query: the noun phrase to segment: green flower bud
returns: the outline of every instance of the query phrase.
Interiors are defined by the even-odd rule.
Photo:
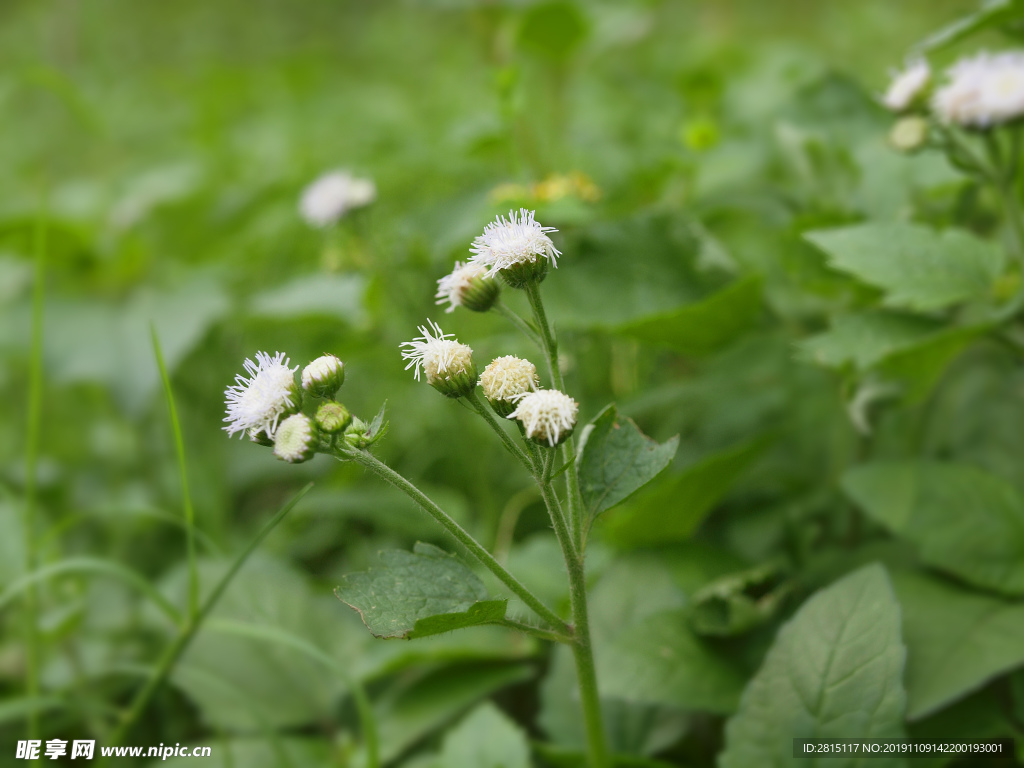
[[[319,442],[319,437],[315,423],[306,415],[299,413],[288,417],[279,425],[274,437],[274,455],[284,461],[291,463],[299,463],[307,461],[314,456]]]
[[[315,421],[321,432],[328,434],[335,434],[345,429],[352,422],[353,417],[344,405],[332,401],[322,403],[316,412]]]
[[[303,389],[314,395],[331,399],[342,385],[345,377],[344,364],[340,359],[333,355],[328,354],[317,358],[304,368],[301,376]]]
[[[446,312],[452,312],[456,306],[463,306],[472,311],[485,312],[492,308],[500,292],[500,284],[488,276],[488,269],[480,264],[456,262],[453,272],[438,280],[438,289],[435,302],[439,305],[446,303],[450,304]]]
[[[911,153],[923,147],[928,137],[928,124],[926,119],[917,116],[903,118],[897,121],[890,132],[888,139],[891,146],[900,152]]]

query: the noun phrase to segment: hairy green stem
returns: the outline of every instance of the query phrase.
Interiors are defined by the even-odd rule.
[[[112,745],[118,745],[129,732],[149,704],[155,694],[167,679],[175,665],[189,645],[197,632],[235,576],[255,549],[298,503],[313,486],[310,482],[271,518],[235,559],[229,568],[200,607],[195,617],[186,622],[172,643],[165,649],[145,686],[136,694],[119,726],[107,742]]]
[[[526,320],[502,302],[500,297],[495,303],[493,308],[500,314],[506,318],[534,343],[539,347],[543,347],[542,341],[536,330],[532,328]]]
[[[585,540],[583,527],[578,474],[575,462],[576,451],[574,438],[570,435],[562,445],[563,462],[567,464],[567,499],[569,510],[570,526],[576,551],[583,553]],[[548,321],[541,296],[539,284],[535,282],[527,285],[525,289],[540,331],[552,384],[558,390],[564,392],[565,386],[558,359],[557,341]]]
[[[542,619],[559,631],[568,633],[568,625],[497,561],[490,552],[481,545],[463,528],[433,501],[410,481],[368,452],[339,444],[336,448],[336,456],[341,459],[350,459],[370,470],[407,495],[438,522],[480,562]]]
[[[515,442],[505,429],[500,425],[487,405],[482,402],[474,390],[464,397],[500,438],[508,451],[519,460],[531,475],[537,472],[537,468],[529,455],[521,448]]]
[[[569,579],[574,641],[571,646],[576,668],[587,741],[587,749],[590,768],[607,768],[610,764],[598,689],[590,631],[586,588],[584,554],[575,549],[566,529],[560,511],[555,504],[556,499],[550,484],[550,477],[546,474],[537,480],[553,523],[566,565]]]

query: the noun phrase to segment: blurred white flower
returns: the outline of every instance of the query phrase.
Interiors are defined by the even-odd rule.
[[[909,63],[903,70],[895,73],[888,89],[882,99],[884,106],[895,112],[902,112],[909,108],[927,86],[931,77],[931,71],[927,62],[921,58]]]
[[[972,128],[986,128],[1013,120],[1024,116],[1024,52],[1007,52],[996,54],[982,52],[974,56],[959,60],[947,71],[948,83],[939,89],[933,99],[933,108],[942,121]]]
[[[558,231],[554,228],[542,226],[535,221],[535,212],[521,209],[518,213],[510,211],[508,218],[500,217],[487,225],[482,235],[475,239],[470,249],[473,254],[471,262],[487,268],[489,276],[523,265],[535,265],[544,260],[557,267],[556,259],[560,254],[547,233]]]
[[[355,177],[345,170],[335,170],[322,175],[305,188],[299,202],[299,212],[312,227],[323,228],[335,223],[350,210],[368,205],[376,199],[376,187],[372,180]]]
[[[486,311],[492,307],[497,298],[499,287],[497,282],[488,277],[488,269],[480,264],[471,262],[465,264],[456,261],[453,271],[437,281],[438,289],[435,298],[438,306],[448,302],[447,313],[452,313],[457,306],[463,306],[474,311]]]
[[[236,384],[225,389],[226,408],[225,429],[231,437],[236,432],[247,433],[251,430],[261,430],[273,438],[281,417],[298,409],[301,403],[301,396],[295,382],[294,373],[298,367],[288,368],[289,360],[279,351],[272,357],[267,353],[261,351],[256,353],[256,363],[247,358],[243,364],[250,377],[236,376]]]
[[[528,438],[553,447],[567,438],[574,428],[578,413],[578,404],[571,397],[557,390],[539,390],[523,395],[518,402],[516,409],[507,418],[520,420]]]
[[[399,346],[409,348],[402,352],[402,358],[409,361],[405,370],[415,367],[414,376],[418,382],[422,370],[428,383],[447,396],[456,397],[464,395],[476,386],[476,371],[472,357],[472,349],[468,346],[460,343],[453,338],[453,334],[445,334],[437,324],[428,319],[428,326],[419,326],[418,329],[422,335]]]

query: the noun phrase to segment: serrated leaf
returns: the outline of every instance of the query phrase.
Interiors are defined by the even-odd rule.
[[[590,520],[628,497],[655,477],[672,461],[678,446],[678,435],[660,444],[643,434],[632,420],[620,417],[614,405],[609,405],[583,430],[577,461],[580,485],[586,519]]]
[[[472,571],[452,556],[429,544],[417,543],[413,553],[400,550],[380,552],[381,568],[372,568],[366,572],[348,575],[334,592],[340,599],[359,613],[370,632],[377,637],[412,639],[451,631],[461,628],[497,622],[504,618],[507,600],[489,600],[484,584]]]
[[[921,311],[939,310],[966,301],[988,297],[1003,267],[1003,253],[996,246],[962,230],[950,229],[940,232],[917,225],[894,222],[878,222],[835,229],[807,232],[804,237],[828,254],[832,266],[886,292],[885,304]]]
[[[738,281],[704,299],[661,314],[646,317],[618,326],[614,332],[651,344],[667,346],[683,354],[702,355],[720,348],[754,325],[761,311],[761,280],[755,276]]]
[[[1007,481],[971,466],[920,460],[899,462],[877,462],[853,468],[844,475],[842,485],[847,494],[875,520],[916,545],[923,561],[976,585],[1011,595],[1024,595],[1024,497]]]
[[[1024,16],[1024,4],[1018,0],[986,0],[977,11],[957,19],[928,37],[916,46],[916,50],[922,52],[935,52],[949,47],[977,33],[992,27],[1018,20]]]
[[[792,739],[840,737],[901,738],[906,696],[901,683],[906,653],[900,634],[900,609],[885,569],[876,563],[857,570],[829,587],[815,593],[780,630],[762,666],[746,688],[737,714],[726,724],[726,748],[719,758],[719,768],[768,768],[793,765]],[[827,766],[859,766],[859,758],[828,757]],[[878,759],[878,767],[903,765],[902,758]]]
[[[687,540],[707,514],[766,445],[765,439],[757,439],[708,457],[659,484],[656,488],[641,493],[625,507],[609,516],[603,528],[609,541],[621,547],[634,547],[673,543]]]
[[[908,650],[906,681],[908,700],[907,716],[911,719],[923,718],[982,686],[994,677],[1024,664],[1024,605],[964,588],[945,580],[914,572],[900,573],[893,574],[894,586],[902,607],[904,635]]]

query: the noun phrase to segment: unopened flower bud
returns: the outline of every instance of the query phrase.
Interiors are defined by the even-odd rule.
[[[500,292],[500,284],[488,275],[488,269],[480,264],[456,262],[453,272],[438,280],[438,290],[436,294],[437,304],[449,303],[446,312],[450,313],[458,306],[462,306],[472,311],[485,312],[492,308]]]
[[[446,396],[455,398],[467,395],[475,388],[477,381],[477,371],[472,358],[472,349],[468,346],[460,343],[452,338],[452,334],[445,334],[438,325],[428,319],[428,326],[419,326],[422,336],[401,345],[408,348],[401,356],[409,361],[405,370],[415,366],[415,378],[419,380],[421,371],[425,376],[427,383]]]
[[[506,418],[520,420],[527,437],[537,443],[553,447],[564,441],[572,434],[578,414],[578,405],[571,397],[557,390],[540,390],[523,395],[518,401],[516,410]]]
[[[496,413],[502,417],[508,417],[516,408],[515,402],[524,395],[537,389],[539,382],[536,366],[529,361],[512,356],[504,356],[495,359],[484,369],[479,381],[484,395]]]
[[[327,398],[333,397],[344,381],[345,376],[344,363],[336,356],[327,354],[317,358],[303,369],[301,378],[303,389],[314,395]]]
[[[339,403],[331,401],[322,403],[317,410],[315,420],[320,431],[327,434],[335,434],[343,430],[352,422],[353,418],[347,408]]]
[[[904,117],[897,121],[891,130],[888,138],[891,146],[899,151],[908,153],[913,152],[922,147],[926,143],[928,132],[928,124],[926,119],[918,116]]]
[[[319,439],[316,426],[311,418],[301,413],[287,417],[279,426],[275,434],[273,454],[280,459],[290,463],[299,463],[307,461],[312,458],[315,454]]]
[[[357,448],[365,448],[369,443],[368,427],[364,421],[357,417],[352,417],[350,422],[344,431],[343,438],[347,443]]]

